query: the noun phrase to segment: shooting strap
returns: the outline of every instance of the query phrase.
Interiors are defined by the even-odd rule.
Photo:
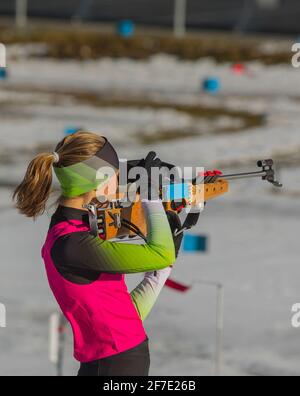
[[[190,229],[195,226],[198,222],[200,216],[200,212],[196,212],[192,213],[189,213],[186,218],[182,226],[182,228],[183,230],[188,229]]]

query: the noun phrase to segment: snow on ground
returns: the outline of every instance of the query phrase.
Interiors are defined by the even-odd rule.
[[[180,62],[165,56],[158,56],[147,62],[105,60],[85,63],[28,60],[10,65],[11,79],[0,88],[0,182],[18,181],[23,173],[33,146],[55,144],[63,135],[63,129],[68,125],[84,125],[87,129],[98,131],[110,137],[122,157],[136,158],[155,148],[165,160],[182,165],[213,166],[220,162],[227,171],[255,170],[255,160],[274,155],[299,157],[300,144],[298,100],[299,92],[300,72],[288,66],[269,67],[256,64],[249,65],[250,76],[234,76],[227,65],[216,65],[208,60],[196,62]],[[280,176],[285,186],[284,191],[275,193],[272,187],[258,180],[233,182],[229,195],[209,203],[195,232],[207,234],[210,240],[208,254],[190,255],[182,253],[175,267],[173,277],[188,284],[205,279],[225,283],[225,358],[224,373],[228,375],[300,375],[300,331],[291,327],[291,306],[300,300],[299,250],[298,246],[300,179],[299,167],[292,168],[281,165]],[[56,307],[45,280],[44,270],[40,257],[40,250],[48,225],[50,212],[35,223],[18,215],[10,206],[11,190],[0,188],[0,215],[1,227],[0,302],[5,303],[8,311],[8,328],[0,330],[0,374],[15,375],[54,375],[54,370],[47,358],[48,341],[47,336],[48,316]],[[209,375],[214,373],[215,334],[215,289],[198,284],[185,296],[165,289],[146,326],[152,342],[152,375]],[[146,146],[136,141],[133,134],[146,130],[177,127],[188,128],[193,121],[188,115],[171,110],[95,108],[87,105],[75,104],[67,97],[54,101],[51,94],[16,90],[22,85],[42,87],[44,91],[78,89],[88,91],[135,94],[166,101],[201,104],[266,114],[266,124],[261,127],[232,134],[208,134]],[[205,75],[218,75],[222,77],[223,90],[220,96],[210,97],[199,94],[199,82]],[[71,358],[71,340],[69,336],[65,373],[73,375],[78,366]],[[133,276],[127,278],[129,287],[133,287],[141,277]],[[239,168],[232,166],[233,162],[242,163]]]
[[[86,61],[82,62],[32,59],[20,61],[12,61],[10,65],[11,84],[26,84],[31,83],[40,87],[56,87],[62,89],[67,88],[91,90],[106,90],[111,91],[140,92],[171,95],[176,94],[198,93],[203,79],[210,76],[215,76],[221,79],[224,94],[228,94],[264,96],[288,94],[288,95],[299,96],[299,89],[300,75],[299,70],[294,68],[290,65],[278,65],[272,67],[255,62],[249,63],[247,75],[238,76],[231,72],[230,65],[218,64],[211,60],[187,61],[179,61],[175,58],[167,55],[156,55],[149,61],[137,61],[129,59],[123,59],[117,60],[106,58],[96,61]]]
[[[200,132],[200,137],[151,145],[163,156],[169,156],[172,152],[185,164],[199,164],[209,166],[216,162],[225,164],[233,162],[245,162],[254,161],[257,156],[288,155],[300,149],[300,135],[298,131],[300,120],[298,98],[299,94],[300,72],[289,65],[268,67],[255,63],[249,64],[249,74],[242,76],[234,75],[228,65],[216,65],[210,60],[194,62],[180,62],[169,56],[160,55],[147,62],[143,61],[103,59],[99,61],[83,62],[66,62],[38,60],[25,60],[21,62],[12,62],[10,66],[10,79],[2,85],[11,92],[0,91],[0,103],[6,101],[19,103],[13,109],[7,103],[2,116],[1,148],[5,150],[9,146],[22,146],[49,142],[53,144],[62,137],[64,128],[69,125],[82,126],[87,129],[108,135],[122,154],[129,156],[135,155],[137,145],[142,147],[136,139],[136,133],[141,132],[146,135],[159,131],[178,129],[185,131],[193,128]],[[222,107],[264,114],[266,126],[238,134],[206,135],[200,131],[211,131],[219,121],[220,127],[228,127],[228,119],[215,120],[214,124],[204,120],[198,121],[198,126],[194,119],[188,115],[169,109],[162,110],[125,108],[118,109],[106,108],[101,109],[84,105],[76,105],[67,98],[58,100],[44,93],[14,93],[13,88],[21,85],[47,90],[77,90],[87,92],[107,93],[108,96],[117,93],[130,97],[137,95],[158,100],[186,103],[197,103],[214,107]],[[223,87],[220,96],[212,97],[200,94],[200,81],[207,75],[220,76]],[[234,122],[229,120],[229,127]]]

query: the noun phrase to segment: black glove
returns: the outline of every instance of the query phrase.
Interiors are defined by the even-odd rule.
[[[128,171],[134,167],[142,167],[147,171],[148,179],[141,187],[140,194],[145,197],[147,189],[148,191],[148,199],[154,199],[154,200],[159,198],[159,191],[160,187],[159,184],[159,180],[152,180],[151,176],[151,172],[152,168],[160,168],[162,163],[161,161],[157,156],[155,152],[152,151],[148,153],[145,159],[140,160],[128,161],[127,166],[128,164]],[[128,178],[128,181],[132,183],[137,180],[132,180]]]
[[[158,158],[157,159],[157,155],[154,151],[150,151],[152,152],[149,152],[145,159],[141,161],[144,161],[144,167],[147,171],[149,176],[151,176],[151,169],[154,168],[160,168],[161,166],[162,161]]]
[[[175,212],[171,211],[167,211],[166,213],[171,229],[172,232],[175,249],[176,257],[177,259],[180,250],[183,238],[183,232],[178,235],[175,235],[175,231],[177,230],[177,231],[181,229],[182,227],[181,221],[179,217]]]
[[[159,175],[161,180],[152,180],[151,176],[151,172],[152,168],[159,168],[160,170],[163,168],[170,171],[172,170],[171,177],[173,176],[179,182],[177,183],[184,182],[180,179],[180,175],[174,172],[175,165],[161,161],[157,156],[157,154],[153,151],[148,153],[145,159],[139,160],[132,160],[127,162],[128,174],[132,168],[137,167],[143,167],[147,171],[148,177],[148,185],[141,186],[143,191],[139,193],[145,192],[147,188],[149,192],[148,199],[153,199],[155,200],[159,198],[158,192],[161,190],[162,186],[166,185],[170,183],[170,172],[167,171],[167,173],[163,172]],[[133,184],[136,180],[128,178],[128,182]]]
[[[154,167],[160,167],[162,163],[160,159],[155,157],[157,156],[155,152],[151,151],[151,153],[150,151],[146,157],[146,158],[139,160],[132,160],[127,162],[128,170],[129,172],[132,168],[137,167],[142,167],[146,169],[149,176],[150,174],[151,176],[151,168]]]

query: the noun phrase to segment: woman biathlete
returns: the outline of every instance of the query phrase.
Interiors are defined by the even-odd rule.
[[[107,241],[92,235],[89,228],[88,211],[82,207],[95,199],[97,191],[103,187],[103,191],[110,182],[105,175],[99,176],[99,168],[110,166],[117,173],[119,166],[118,156],[108,140],[96,134],[83,132],[79,132],[67,137],[57,145],[54,154],[40,154],[30,163],[23,181],[16,190],[14,196],[17,207],[22,214],[34,218],[44,213],[52,187],[52,167],[60,183],[62,192],[58,207],[52,218],[48,234],[42,250],[42,254],[50,287],[63,313],[71,325],[74,338],[74,356],[81,364],[78,376],[145,376],[149,375],[150,359],[147,336],[143,326],[143,322],[153,307],[171,271],[171,267],[177,258],[170,223],[161,202],[143,200],[143,206],[147,216],[148,230],[147,243],[140,245]],[[129,294],[123,276],[134,273],[146,273],[142,282]]]

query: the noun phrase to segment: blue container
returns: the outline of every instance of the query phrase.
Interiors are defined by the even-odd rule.
[[[119,35],[124,38],[129,38],[133,36],[135,31],[135,25],[133,21],[129,20],[121,20],[123,21],[119,21],[117,25],[117,30]]]
[[[69,126],[65,128],[64,131],[64,135],[66,136],[71,135],[82,130],[84,130],[80,127]]]
[[[203,91],[204,91],[211,94],[216,94],[220,91],[221,87],[221,83],[219,78],[215,77],[211,77],[206,79],[205,79],[202,84],[202,87]]]
[[[171,184],[163,187],[163,196],[165,200],[170,201],[174,201],[178,200],[187,199],[187,201],[190,197],[190,190],[189,185],[190,184],[187,183],[183,184]]]
[[[207,251],[208,243],[208,238],[207,236],[188,234],[187,233],[184,237],[183,244],[183,250],[186,252],[205,252]]]
[[[0,80],[4,80],[7,79],[8,76],[7,69],[3,67],[1,67],[0,70]]]

